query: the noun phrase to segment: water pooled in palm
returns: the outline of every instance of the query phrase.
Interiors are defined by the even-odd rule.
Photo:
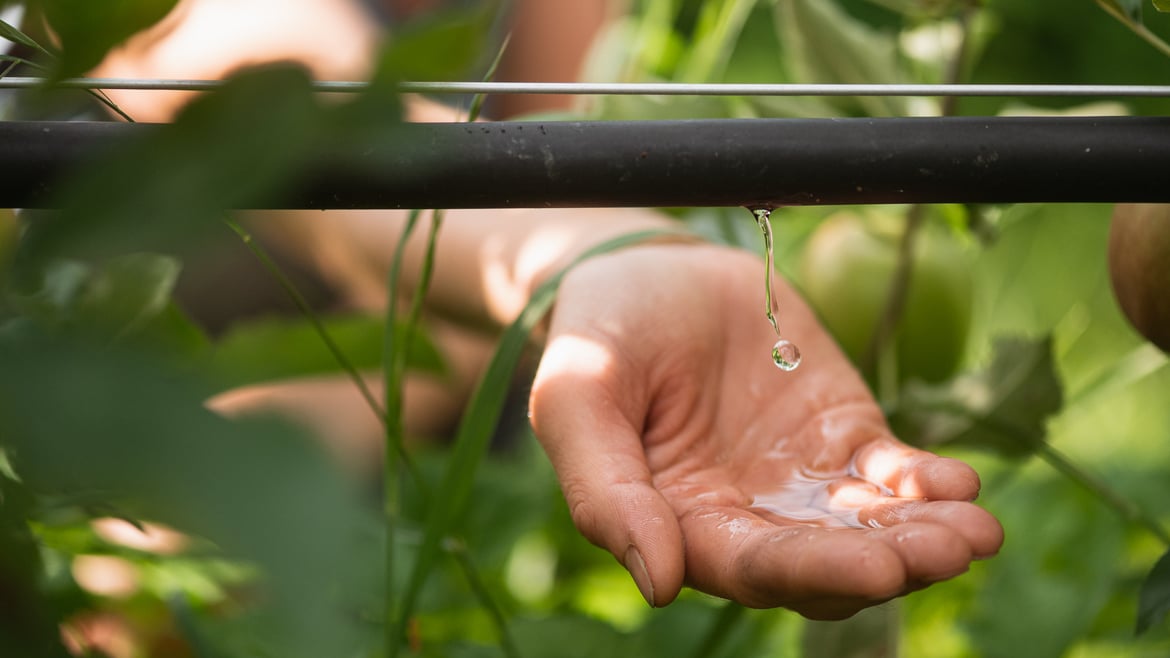
[[[777,367],[787,372],[794,371],[801,363],[801,353],[797,346],[781,336],[777,318],[778,310],[778,303],[773,293],[774,273],[773,259],[774,255],[772,227],[770,221],[772,208],[754,208],[752,212],[763,236],[765,261],[765,296],[766,316],[778,339],[772,350],[772,360]]]

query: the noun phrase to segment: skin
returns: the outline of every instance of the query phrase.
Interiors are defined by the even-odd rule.
[[[549,341],[531,393],[532,422],[557,471],[575,523],[585,535],[623,561],[651,605],[669,604],[683,584],[754,607],[787,607],[813,618],[834,619],[964,572],[972,560],[994,554],[1002,542],[1002,528],[990,514],[970,503],[980,490],[978,476],[965,464],[911,448],[893,438],[867,388],[805,305],[786,284],[779,286],[782,331],[805,351],[805,363],[793,373],[780,373],[768,358],[774,336],[760,309],[760,261],[749,254],[713,246],[658,246],[633,249],[591,260],[566,277],[551,324]],[[771,493],[794,473],[829,492],[828,509],[797,503],[769,511],[751,508],[754,496]],[[856,519],[855,527],[842,527],[841,518]]]
[[[893,437],[863,382],[799,297],[782,281],[778,287],[781,331],[804,352],[805,362],[795,373],[780,373],[769,359],[775,336],[762,314],[762,261],[751,254],[719,247],[688,242],[640,245],[592,259],[567,275],[547,327],[546,346],[532,389],[530,412],[535,431],[555,467],[575,523],[584,535],[623,562],[649,603],[658,607],[674,600],[683,584],[754,607],[787,607],[813,618],[834,619],[964,572],[972,560],[993,555],[1002,543],[1002,528],[990,514],[970,503],[979,491],[978,476],[964,464],[910,448]],[[537,285],[586,249],[614,235],[675,225],[657,212],[642,210],[451,211],[440,234],[436,269],[427,301],[431,311],[479,330],[495,330],[515,317]],[[364,55],[321,54],[300,34],[278,41],[273,23],[267,23],[268,41],[229,40],[227,26],[264,16],[314,28],[305,34],[350,33],[368,56],[372,37],[369,28],[354,24],[353,6],[341,0],[306,0],[296,13],[265,0],[183,0],[175,19],[113,54],[94,75],[197,78],[223,76],[239,65],[277,59],[303,61],[320,77],[345,78],[360,74]],[[313,213],[256,213],[249,219],[258,233],[283,242],[352,299],[383,299],[385,275],[405,214],[393,212]],[[116,100],[138,117],[166,121],[179,109],[181,98],[143,93],[116,94]],[[544,38],[561,30],[596,30],[567,11],[543,17]],[[589,38],[562,40],[576,50],[565,70],[541,73],[539,79],[573,80]],[[421,234],[407,245],[404,287],[412,288],[425,243]],[[211,49],[193,17],[214,16],[220,35]],[[413,101],[414,120],[452,119],[433,107]],[[513,45],[512,61],[548,64],[535,53],[523,53],[523,36]],[[252,52],[262,42],[272,53]],[[517,8],[545,6],[521,1]]]

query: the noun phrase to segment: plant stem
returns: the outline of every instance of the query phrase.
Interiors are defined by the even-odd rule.
[[[387,457],[384,474],[385,511],[387,524],[386,593],[388,604],[393,598],[393,528],[397,518],[397,468],[392,455],[401,452],[405,458],[402,406],[402,385],[405,378],[406,356],[420,320],[423,304],[433,273],[438,234],[443,222],[444,212],[436,209],[432,214],[424,258],[411,302],[402,336],[395,336],[390,345],[390,369],[386,375],[387,410],[393,409],[387,424],[388,443],[394,443],[385,447]],[[396,250],[391,279],[393,287],[390,291],[388,315],[396,319],[397,287],[405,246],[420,214],[417,210],[411,216]],[[387,621],[387,655],[395,656],[401,643],[401,629],[406,627],[391,616]],[[429,498],[422,489],[424,499]]]
[[[1102,9],[1120,22],[1145,41],[1164,55],[1170,57],[1170,45],[1148,29],[1143,23],[1134,21],[1117,7],[1104,0],[1094,0]]]
[[[1166,546],[1170,548],[1170,534],[1161,523],[1115,489],[1104,480],[1082,468],[1044,440],[1035,438],[1031,434],[1012,423],[980,415],[962,406],[946,404],[937,406],[937,410],[955,414],[966,420],[989,429],[1032,448],[1038,456],[1060,473],[1093,494],[1102,502],[1116,511],[1123,520],[1140,525],[1156,537]]]
[[[356,369],[333,339],[301,292],[280,268],[266,251],[255,241],[253,236],[237,222],[230,218],[225,218],[224,222],[241,240],[244,244],[282,288],[303,316],[308,320],[340,366],[355,383],[367,404],[381,420],[383,413],[375,398]]]
[[[926,216],[926,205],[916,203],[907,211],[904,230],[900,241],[896,268],[890,284],[889,292],[883,312],[860,361],[863,372],[877,372],[888,343],[892,338],[901,319],[913,274],[913,260],[916,241]],[[945,84],[957,84],[964,78],[969,55],[972,26],[979,5],[972,3],[963,8],[959,16],[961,35],[960,42],[952,60],[948,63]],[[940,109],[942,116],[954,116],[958,110],[958,98],[952,96],[944,99]],[[879,372],[878,381],[884,380]]]
[[[394,574],[396,535],[395,531],[399,509],[398,471],[399,465],[397,458],[404,445],[404,431],[402,419],[402,382],[404,368],[398,365],[405,348],[400,343],[395,328],[397,324],[399,282],[406,245],[417,224],[422,210],[415,209],[411,211],[398,241],[388,274],[388,298],[383,350],[383,370],[386,419],[384,426],[383,508],[385,531],[384,581],[386,613],[384,621],[385,637],[385,655],[391,658],[397,655],[405,634],[406,622],[399,623],[394,605]]]
[[[461,569],[468,584],[484,606],[496,627],[504,654],[510,658],[520,658],[520,653],[511,634],[507,618],[502,608],[497,604],[484,582],[465,544],[460,540],[453,538],[448,538],[442,543],[445,550],[453,556]]]
[[[918,234],[924,221],[926,207],[921,204],[914,204],[907,212],[904,229],[900,241],[896,267],[891,280],[887,299],[878,323],[860,360],[862,370],[866,372],[875,372],[881,358],[894,334],[903,312],[913,272],[913,256]]]
[[[1038,455],[1053,468],[1098,497],[1103,502],[1113,508],[1126,521],[1140,525],[1156,537],[1170,549],[1170,534],[1160,522],[1148,514],[1132,501],[1122,495],[1100,478],[1078,466],[1049,444],[1041,442],[1038,448]]]

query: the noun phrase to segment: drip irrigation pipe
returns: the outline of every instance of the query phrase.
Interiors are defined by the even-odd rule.
[[[951,117],[876,119],[760,119],[615,122],[516,122],[401,125],[392,143],[326,151],[304,163],[294,181],[279,195],[247,203],[251,208],[425,208],[751,206],[922,203],[1131,202],[1170,202],[1170,117]],[[0,122],[0,207],[52,207],[68,172],[100,162],[101,153],[161,129],[144,124]]]

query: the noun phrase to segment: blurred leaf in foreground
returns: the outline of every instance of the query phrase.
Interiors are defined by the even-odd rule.
[[[258,564],[264,576],[253,600],[258,642],[282,656],[350,655],[352,623],[340,614],[338,598],[347,595],[339,585],[350,558],[350,539],[360,507],[323,447],[285,426],[269,422],[229,422],[204,409],[202,387],[143,353],[112,347],[91,350],[85,344],[31,333],[0,343],[0,444],[27,488],[36,495],[88,501],[105,509],[115,509],[131,518],[161,522],[212,541],[229,556]]]
[[[0,473],[0,646],[16,655],[38,657],[62,657],[67,655],[61,643],[56,622],[40,589],[41,561],[37,543],[25,520],[32,506],[31,496],[22,484]]]
[[[33,323],[40,328],[76,336],[85,336],[102,344],[129,341],[148,347],[162,348],[181,357],[201,356],[207,344],[205,336],[170,300],[181,267],[177,260],[160,254],[135,253],[111,258],[101,264],[93,265],[71,260],[57,260],[48,265],[37,284],[22,291],[8,290],[6,301],[20,317],[0,326],[0,331],[9,334]]]
[[[479,3],[474,9],[455,10],[408,23],[397,32],[380,58],[378,79],[394,78],[418,81],[457,80],[465,78],[474,66],[481,63],[485,51],[492,50],[486,46],[498,11],[498,2]]]
[[[79,76],[98,65],[109,51],[136,33],[153,25],[165,17],[177,5],[177,0],[108,0],[102,3],[90,0],[38,0],[35,4],[41,9],[62,45],[57,74],[61,77]]]
[[[992,362],[985,371],[962,376],[943,386],[932,386],[910,381],[890,421],[899,436],[920,445],[963,444],[995,451],[1005,456],[1019,458],[1034,454],[1045,439],[1047,418],[1062,409],[1063,397],[1060,381],[1054,367],[1051,337],[1038,340],[1002,339],[996,340]]]
[[[1157,562],[1142,584],[1139,596],[1138,614],[1136,626],[1136,634],[1144,633],[1170,613],[1170,551],[1167,551]]]
[[[197,231],[217,229],[226,209],[258,206],[290,184],[289,177],[305,162],[322,135],[323,113],[311,95],[307,73],[298,67],[280,66],[243,73],[227,81],[222,89],[198,98],[180,114],[175,123],[160,126],[116,145],[62,186],[62,211],[28,221],[17,264],[38,268],[53,259],[147,250],[171,252],[191,248]]]

